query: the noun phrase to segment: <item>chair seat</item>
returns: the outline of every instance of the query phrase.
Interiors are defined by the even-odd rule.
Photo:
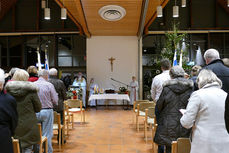
[[[80,112],[81,110],[80,108],[73,108],[69,109],[69,112]],[[82,109],[82,111],[83,110],[85,109]]]
[[[139,116],[145,116],[145,112],[139,111]]]
[[[149,118],[149,116],[147,120],[148,124],[154,124],[154,118]]]
[[[53,124],[53,130],[58,130],[58,124]],[[61,125],[61,129],[63,126],[64,125]]]

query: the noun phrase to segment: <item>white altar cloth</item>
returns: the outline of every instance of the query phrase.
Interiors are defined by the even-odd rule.
[[[94,94],[89,97],[89,101],[94,100],[95,100],[109,99],[110,101],[110,99],[114,100],[112,99],[119,100],[123,100],[130,101],[130,99],[128,95],[129,94]]]

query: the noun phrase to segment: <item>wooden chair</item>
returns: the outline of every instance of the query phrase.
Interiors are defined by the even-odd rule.
[[[136,121],[136,126],[138,133],[139,131],[139,117],[145,117],[145,109],[149,108],[150,107],[154,107],[155,106],[154,102],[141,102],[143,103],[139,103],[137,106]]]
[[[67,101],[65,101],[64,104],[63,119],[64,128],[66,129],[67,134],[64,134],[68,136],[69,134],[69,129],[70,123],[71,125],[69,111]]]
[[[42,152],[43,143],[45,143],[45,153],[48,153],[48,141],[46,136],[42,136],[42,130],[41,125],[42,124],[38,123],[38,127],[40,136],[40,140],[38,144],[39,146],[39,153],[43,153]]]
[[[149,127],[153,128],[152,127],[155,123],[155,107],[150,107],[146,109],[145,108],[145,113],[144,128],[144,137],[146,142],[147,142],[148,134],[147,136],[148,127]]]
[[[85,109],[83,108],[83,104],[81,100],[75,99],[68,99],[67,102],[69,110],[68,110],[70,115],[70,113],[74,114],[72,113],[76,113],[80,112],[81,114],[81,124],[83,120],[84,124],[85,122]],[[74,118],[72,115],[72,121],[71,119],[72,125],[72,129],[73,127],[74,122]]]
[[[60,114],[54,111],[54,117],[53,130],[57,130],[58,132],[58,141],[59,149],[61,146],[61,142],[64,142],[64,128],[62,124],[61,123],[61,119]]]
[[[156,121],[156,117],[154,117],[154,124],[152,128],[152,149],[154,153],[157,153],[158,151],[158,144],[153,141],[155,140],[153,140],[156,132],[157,126],[158,126]]]
[[[133,124],[136,124],[135,118],[136,118],[137,109],[137,105],[140,103],[147,102],[149,102],[149,100],[136,100],[138,101],[134,101],[133,106],[133,114],[134,112],[133,119]]]
[[[19,140],[17,139],[12,138],[13,148],[14,153],[20,153],[20,151]]]
[[[177,141],[173,141],[172,144],[172,148],[171,153],[190,153],[191,147],[191,143],[189,138],[178,138]]]

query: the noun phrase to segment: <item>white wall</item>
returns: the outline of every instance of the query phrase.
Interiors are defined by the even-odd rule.
[[[87,39],[87,77],[89,82],[92,77],[95,78],[95,82],[98,83],[99,87],[106,89],[107,88],[112,88],[116,87],[116,91],[122,85],[111,80],[110,78],[116,79],[129,85],[132,76],[136,76],[138,80],[138,75],[138,42],[137,37],[133,36],[93,36]],[[109,59],[111,57],[115,58],[113,66],[113,72],[111,72],[111,67]]]

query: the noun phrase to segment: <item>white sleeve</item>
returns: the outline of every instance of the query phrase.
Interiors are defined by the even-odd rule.
[[[151,89],[151,96],[154,101],[156,97],[156,81],[157,81],[156,77],[155,77],[152,82]]]
[[[189,129],[194,125],[199,109],[200,105],[200,101],[201,101],[199,96],[198,96],[197,92],[194,92],[191,96],[188,103],[186,110],[186,111],[180,120],[182,126],[188,129]]]

